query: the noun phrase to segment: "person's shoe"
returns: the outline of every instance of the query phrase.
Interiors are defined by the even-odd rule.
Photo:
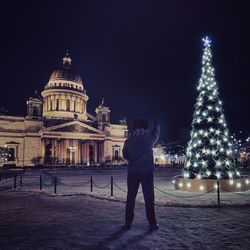
[[[159,226],[156,222],[155,224],[151,224],[149,225],[149,229],[150,231],[154,231],[160,228],[159,227]]]
[[[128,230],[131,228],[131,224],[130,223],[126,223],[123,225],[123,229]]]

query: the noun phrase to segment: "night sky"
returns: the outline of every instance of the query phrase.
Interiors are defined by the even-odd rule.
[[[155,120],[160,120],[162,133],[161,139],[167,142],[178,140],[182,131],[190,129],[195,100],[198,93],[196,89],[201,72],[202,36],[209,35],[213,42],[213,61],[216,72],[216,77],[228,125],[232,132],[240,130],[249,131],[250,125],[250,93],[249,89],[250,45],[249,10],[246,1],[176,1],[139,1],[134,0],[130,1],[93,1],[7,1],[1,4],[1,80],[0,107],[4,107],[9,111],[8,115],[26,115],[26,100],[33,94],[36,89],[41,92],[46,84],[52,71],[61,67],[65,51],[69,49],[74,69],[79,73],[82,78],[89,97],[88,106],[88,112],[94,114],[95,107],[99,105],[103,96],[106,104],[111,108],[111,121],[116,123],[122,118],[126,116],[130,126],[134,118],[144,117],[151,123]]]

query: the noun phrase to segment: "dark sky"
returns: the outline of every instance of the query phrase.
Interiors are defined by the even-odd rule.
[[[197,93],[196,89],[201,70],[201,37],[208,34],[213,39],[213,59],[221,98],[224,104],[227,122],[232,132],[242,129],[249,132],[250,124],[250,94],[249,90],[250,42],[249,15],[248,1],[199,1],[185,0],[145,1],[118,1],[93,0],[87,1],[7,1],[1,4],[1,82],[0,105],[8,109],[11,115],[24,115],[26,111],[26,100],[36,90],[42,91],[52,71],[60,67],[65,51],[69,48],[73,63],[74,69],[81,75],[89,97],[88,112],[93,113],[103,96],[112,113],[111,121],[116,122],[125,116],[130,124],[135,117],[144,117],[152,122],[156,119],[161,121],[162,139],[168,142],[179,139],[180,130],[190,127],[193,111],[193,107]]]

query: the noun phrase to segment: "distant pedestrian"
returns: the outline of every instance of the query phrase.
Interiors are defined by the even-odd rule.
[[[125,228],[129,229],[133,221],[134,215],[135,200],[138,192],[139,186],[141,182],[145,203],[146,209],[146,216],[149,223],[150,230],[155,230],[159,227],[157,223],[155,215],[154,196],[154,191],[153,172],[154,168],[153,155],[153,146],[158,139],[160,132],[159,123],[155,122],[152,132],[150,133],[147,132],[148,126],[148,122],[142,119],[138,119],[134,121],[133,130],[129,137],[124,144],[123,153],[124,158],[128,160],[128,168],[127,181],[128,191],[126,204],[125,223]]]

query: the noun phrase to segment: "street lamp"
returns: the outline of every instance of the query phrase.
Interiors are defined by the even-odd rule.
[[[75,152],[76,150],[76,146],[70,146],[69,148],[70,152]]]

